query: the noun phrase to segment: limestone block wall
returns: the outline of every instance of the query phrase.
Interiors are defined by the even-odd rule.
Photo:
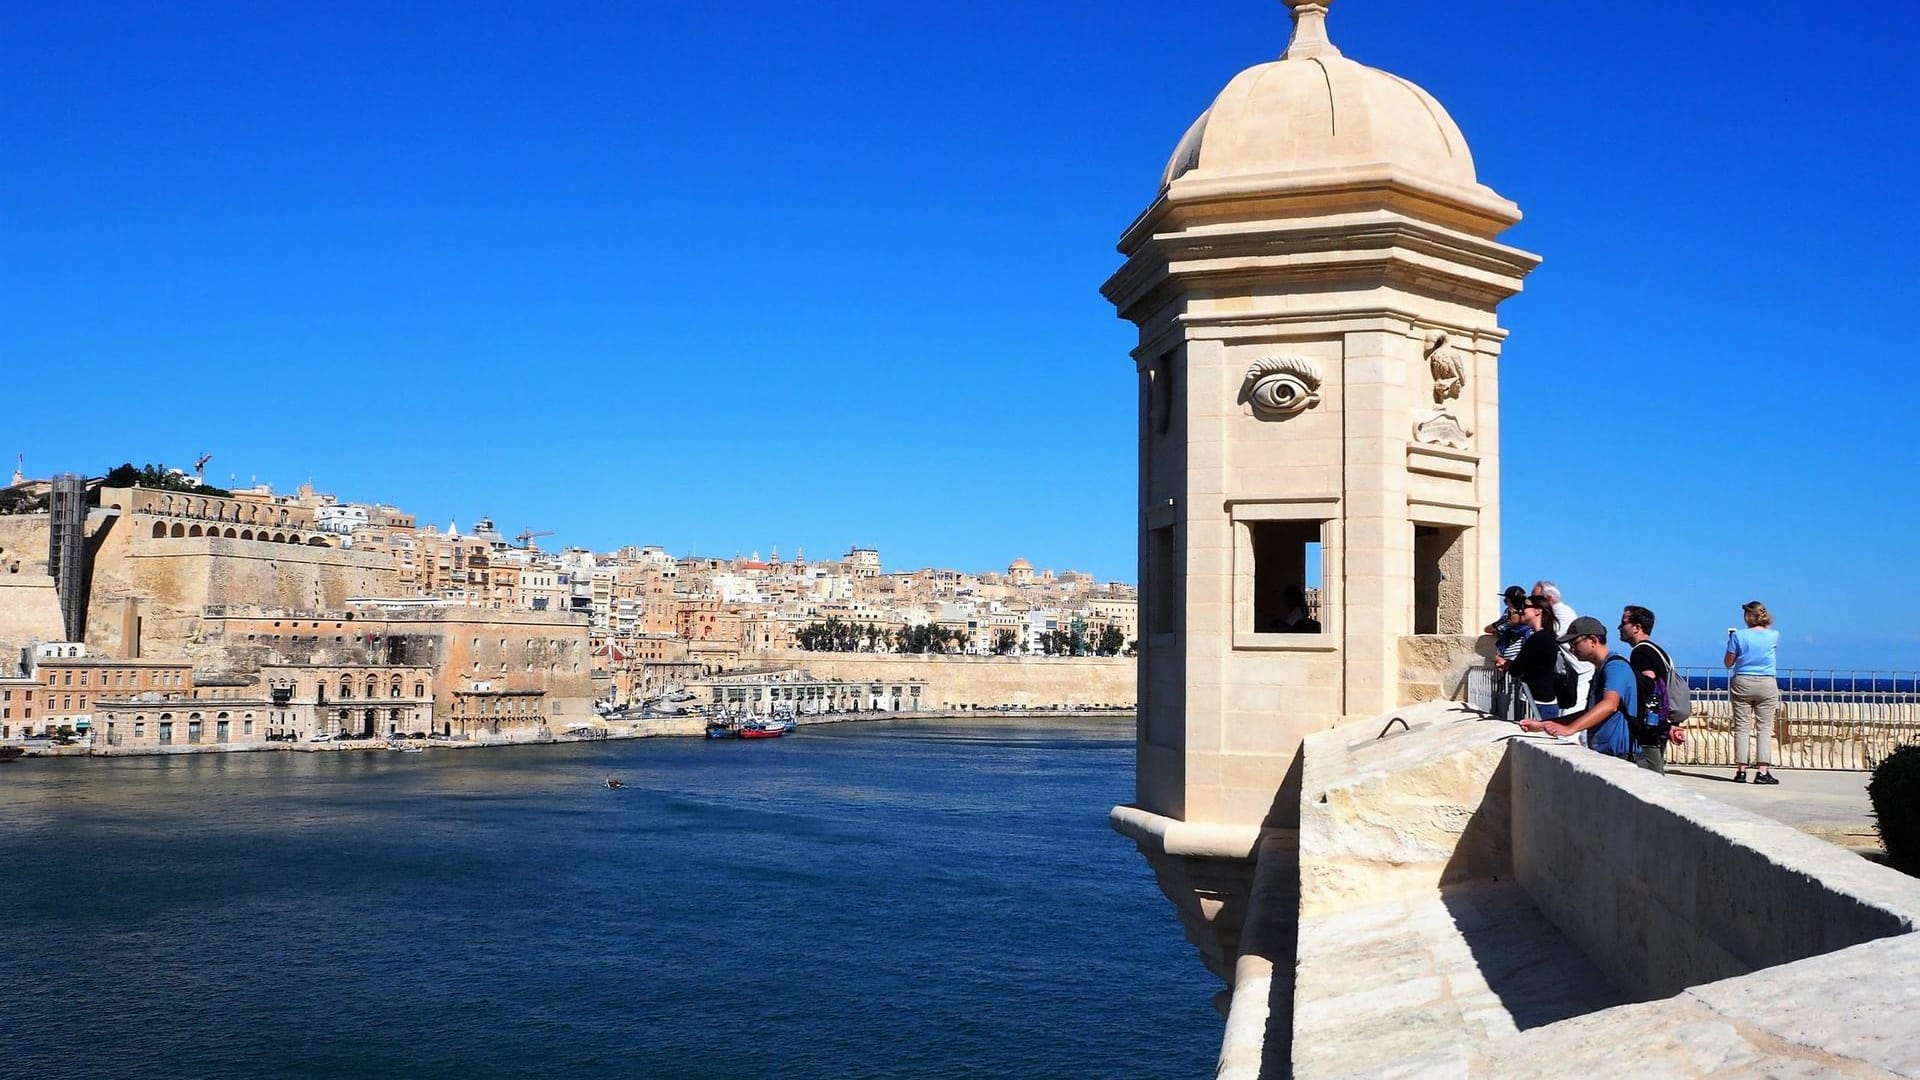
[[[1137,702],[1135,660],[1125,657],[999,657],[828,653],[793,651],[771,655],[766,662],[796,664],[821,679],[883,682],[924,679],[923,708],[941,709],[998,705],[1043,706],[1051,705],[1132,708]]]
[[[0,516],[0,677],[12,674],[21,648],[33,641],[61,640],[65,635],[55,583],[48,573],[49,516],[43,514]]]
[[[122,601],[129,596],[141,599],[143,651],[157,656],[179,655],[197,632],[200,613],[208,605],[247,605],[306,610],[341,609],[349,597],[396,594],[400,588],[398,572],[384,556],[368,552],[206,536],[157,538],[141,534],[135,521],[109,519],[95,556],[88,614],[88,642],[114,655],[121,655]]]
[[[1429,701],[1465,701],[1468,670],[1487,668],[1493,654],[1493,639],[1489,634],[1476,637],[1458,635],[1411,635],[1399,639],[1399,705],[1408,705]]]
[[[1536,905],[1621,989],[1641,999],[1665,997],[1695,986],[1913,931],[1920,914],[1910,879],[1815,838],[1690,792],[1628,763],[1575,746],[1515,740],[1510,757],[1514,872]]]

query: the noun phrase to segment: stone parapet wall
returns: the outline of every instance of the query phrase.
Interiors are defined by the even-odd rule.
[[[1431,701],[1462,701],[1468,699],[1466,688],[1467,673],[1472,670],[1488,668],[1493,655],[1493,638],[1489,635],[1409,635],[1399,640],[1399,705],[1409,705]]]
[[[1572,745],[1516,740],[1511,757],[1514,871],[1519,881],[1543,912],[1619,987],[1641,999],[1667,996],[1695,986],[1913,931],[1920,920],[1920,893],[1910,879],[1775,822],[1694,794],[1623,761]]]
[[[1137,700],[1135,659],[1126,657],[1001,657],[836,653],[791,651],[754,655],[755,666],[792,664],[821,679],[888,683],[924,680],[922,709],[982,708],[998,705],[1133,708]]]

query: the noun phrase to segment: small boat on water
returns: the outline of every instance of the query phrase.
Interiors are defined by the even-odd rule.
[[[0,746],[0,763],[15,761],[25,755],[24,748],[17,746]]]
[[[424,748],[410,743],[398,742],[390,742],[387,746],[387,750],[403,753],[425,753]]]
[[[739,725],[720,721],[708,722],[706,729],[706,737],[710,739],[736,738],[740,736],[741,729]]]
[[[624,782],[614,777],[610,776],[605,779],[605,786],[610,789],[619,789],[625,786]]]
[[[757,721],[750,721],[740,728],[739,737],[745,739],[760,739],[781,737],[795,730],[796,726],[793,720],[766,719]]]

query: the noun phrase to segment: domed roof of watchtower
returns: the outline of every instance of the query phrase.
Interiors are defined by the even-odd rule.
[[[1180,179],[1209,180],[1263,176],[1282,177],[1380,167],[1450,186],[1478,188],[1472,156],[1459,129],[1443,107],[1421,87],[1392,74],[1346,59],[1327,37],[1326,20],[1330,0],[1284,0],[1293,11],[1293,38],[1279,60],[1251,67],[1235,77],[1185,134],[1162,176],[1162,192]]]

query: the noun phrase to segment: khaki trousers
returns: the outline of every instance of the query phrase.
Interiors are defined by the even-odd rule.
[[[1777,678],[1766,675],[1734,675],[1730,682],[1730,698],[1734,723],[1734,763],[1740,765],[1756,763],[1770,766],[1775,716],[1781,699]],[[1749,733],[1753,735],[1753,753],[1747,751]]]

